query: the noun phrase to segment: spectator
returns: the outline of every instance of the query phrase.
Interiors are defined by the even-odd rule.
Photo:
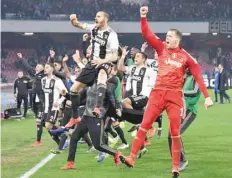
[[[215,101],[215,103],[218,103],[218,94],[220,93],[219,86],[219,71],[218,66],[215,66],[214,73],[214,80],[215,78],[214,87]]]
[[[29,83],[30,79],[28,77],[24,76],[24,75],[23,71],[19,71],[18,74],[18,78],[15,80],[14,85],[14,94],[17,99],[17,109],[20,110],[22,102],[23,99],[24,105],[24,112],[22,120],[23,118],[24,120],[27,114],[28,106],[28,89],[30,88],[30,84]]]
[[[219,82],[220,98],[220,104],[224,104],[223,98],[225,98],[228,103],[230,103],[230,98],[228,94],[227,95],[226,91],[228,88],[228,80],[227,73],[224,69],[224,66],[221,64],[220,63],[218,67],[219,69]]]

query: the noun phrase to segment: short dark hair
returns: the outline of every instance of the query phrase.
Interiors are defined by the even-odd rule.
[[[143,52],[137,52],[141,54],[142,54],[143,59],[147,60],[147,55]]]
[[[54,64],[50,63],[46,63],[45,65],[48,65],[54,69],[55,69]]]
[[[104,14],[105,18],[107,18],[108,21],[109,19],[109,14],[105,11],[98,11]]]
[[[177,29],[169,29],[169,31],[171,31],[175,32],[176,35],[181,41],[182,37],[182,33]]]

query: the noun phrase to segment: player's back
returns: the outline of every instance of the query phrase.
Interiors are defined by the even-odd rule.
[[[186,66],[186,62],[188,58],[188,56],[186,52],[181,48],[171,49],[173,50],[167,50],[165,46],[165,44],[163,50],[159,53],[158,62],[159,63],[158,68],[158,73],[156,82],[155,87],[155,89],[170,90],[182,91],[182,86],[183,88],[185,70]]]

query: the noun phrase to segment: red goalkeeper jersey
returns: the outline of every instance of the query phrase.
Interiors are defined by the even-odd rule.
[[[182,48],[168,49],[166,48],[166,44],[159,39],[150,29],[148,26],[147,19],[145,18],[141,18],[141,28],[143,37],[145,38],[149,45],[155,49],[158,54],[158,73],[156,82],[154,88],[156,89],[165,90],[169,90],[182,91],[184,80],[185,71],[186,67],[189,68],[190,71],[194,77],[198,84],[205,97],[205,98],[209,96],[208,93],[207,89],[204,84],[204,82],[201,76],[200,66],[196,60]]]

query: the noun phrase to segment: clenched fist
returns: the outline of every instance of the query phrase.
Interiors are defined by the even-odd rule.
[[[148,12],[148,6],[144,6],[140,8],[140,16],[142,17],[146,17],[146,16]]]
[[[70,16],[70,20],[73,21],[73,20],[77,20],[77,18],[76,14],[71,14]]]
[[[17,53],[18,58],[21,59],[22,59],[22,53]]]

